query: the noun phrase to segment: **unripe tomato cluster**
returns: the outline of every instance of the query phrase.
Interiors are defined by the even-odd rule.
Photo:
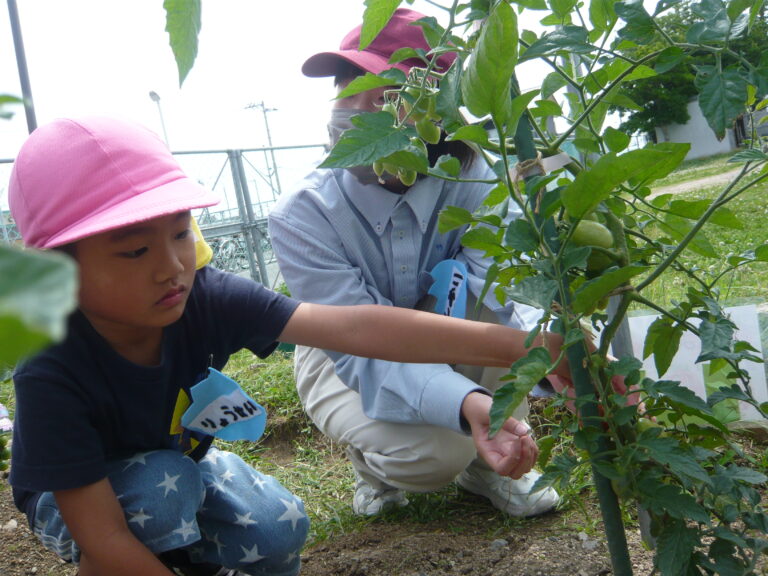
[[[426,144],[436,144],[440,142],[442,132],[438,123],[440,118],[436,111],[436,97],[437,91],[429,87],[422,93],[420,89],[415,87],[405,87],[395,101],[389,99],[382,107],[382,111],[389,113],[396,119],[400,119],[398,104],[402,107],[404,117],[412,121],[418,137],[411,138],[411,144],[420,149],[423,154],[427,156]],[[384,158],[373,162],[373,170],[380,179],[387,173],[396,176],[405,186],[410,186],[415,182],[417,175],[416,171],[397,166]]]

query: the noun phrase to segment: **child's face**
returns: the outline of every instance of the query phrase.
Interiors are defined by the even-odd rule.
[[[102,335],[109,340],[112,335],[165,327],[179,319],[183,313],[195,276],[195,255],[194,238],[190,228],[191,217],[189,211],[161,217],[83,239],[77,242],[75,252],[80,270],[80,309]]]

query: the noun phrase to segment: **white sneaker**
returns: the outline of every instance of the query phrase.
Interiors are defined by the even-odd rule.
[[[526,517],[541,515],[554,509],[560,501],[560,497],[555,490],[549,487],[531,494],[531,489],[542,474],[533,470],[525,474],[518,480],[500,476],[493,471],[470,465],[456,478],[456,482],[467,491],[489,498],[494,507],[513,516]]]
[[[355,494],[353,500],[353,510],[355,514],[365,516],[371,516],[376,515],[385,510],[408,505],[409,502],[404,492],[391,486],[382,490],[376,490],[367,482],[363,478],[356,474]]]

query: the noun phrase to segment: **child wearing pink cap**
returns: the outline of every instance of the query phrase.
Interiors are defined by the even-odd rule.
[[[100,117],[58,120],[37,129],[22,147],[14,166],[9,189],[10,208],[27,247],[62,250],[79,263],[79,309],[69,318],[67,338],[18,366],[14,376],[16,403],[11,475],[15,501],[44,545],[68,561],[79,563],[81,575],[257,574],[294,575],[300,570],[299,554],[309,527],[302,500],[233,454],[214,448],[211,434],[187,424],[198,384],[209,381],[235,351],[245,348],[264,358],[282,341],[352,354],[409,362],[446,362],[506,366],[525,354],[524,331],[391,307],[306,304],[273,292],[252,281],[205,266],[197,271],[190,211],[215,204],[218,198],[186,176],[158,136],[130,122]],[[531,469],[538,452],[525,424],[510,421],[498,435],[498,467],[515,478]],[[250,403],[239,412],[244,421],[260,407]],[[228,427],[221,414],[206,421],[212,426]],[[556,357],[560,340],[554,335],[547,342]],[[235,413],[226,406],[221,409],[237,421]]]

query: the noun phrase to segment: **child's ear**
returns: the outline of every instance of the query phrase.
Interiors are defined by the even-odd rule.
[[[206,241],[194,217],[191,217],[190,224],[191,229],[194,235],[195,241],[196,265],[196,269],[199,269],[211,262],[213,255],[213,251]]]

